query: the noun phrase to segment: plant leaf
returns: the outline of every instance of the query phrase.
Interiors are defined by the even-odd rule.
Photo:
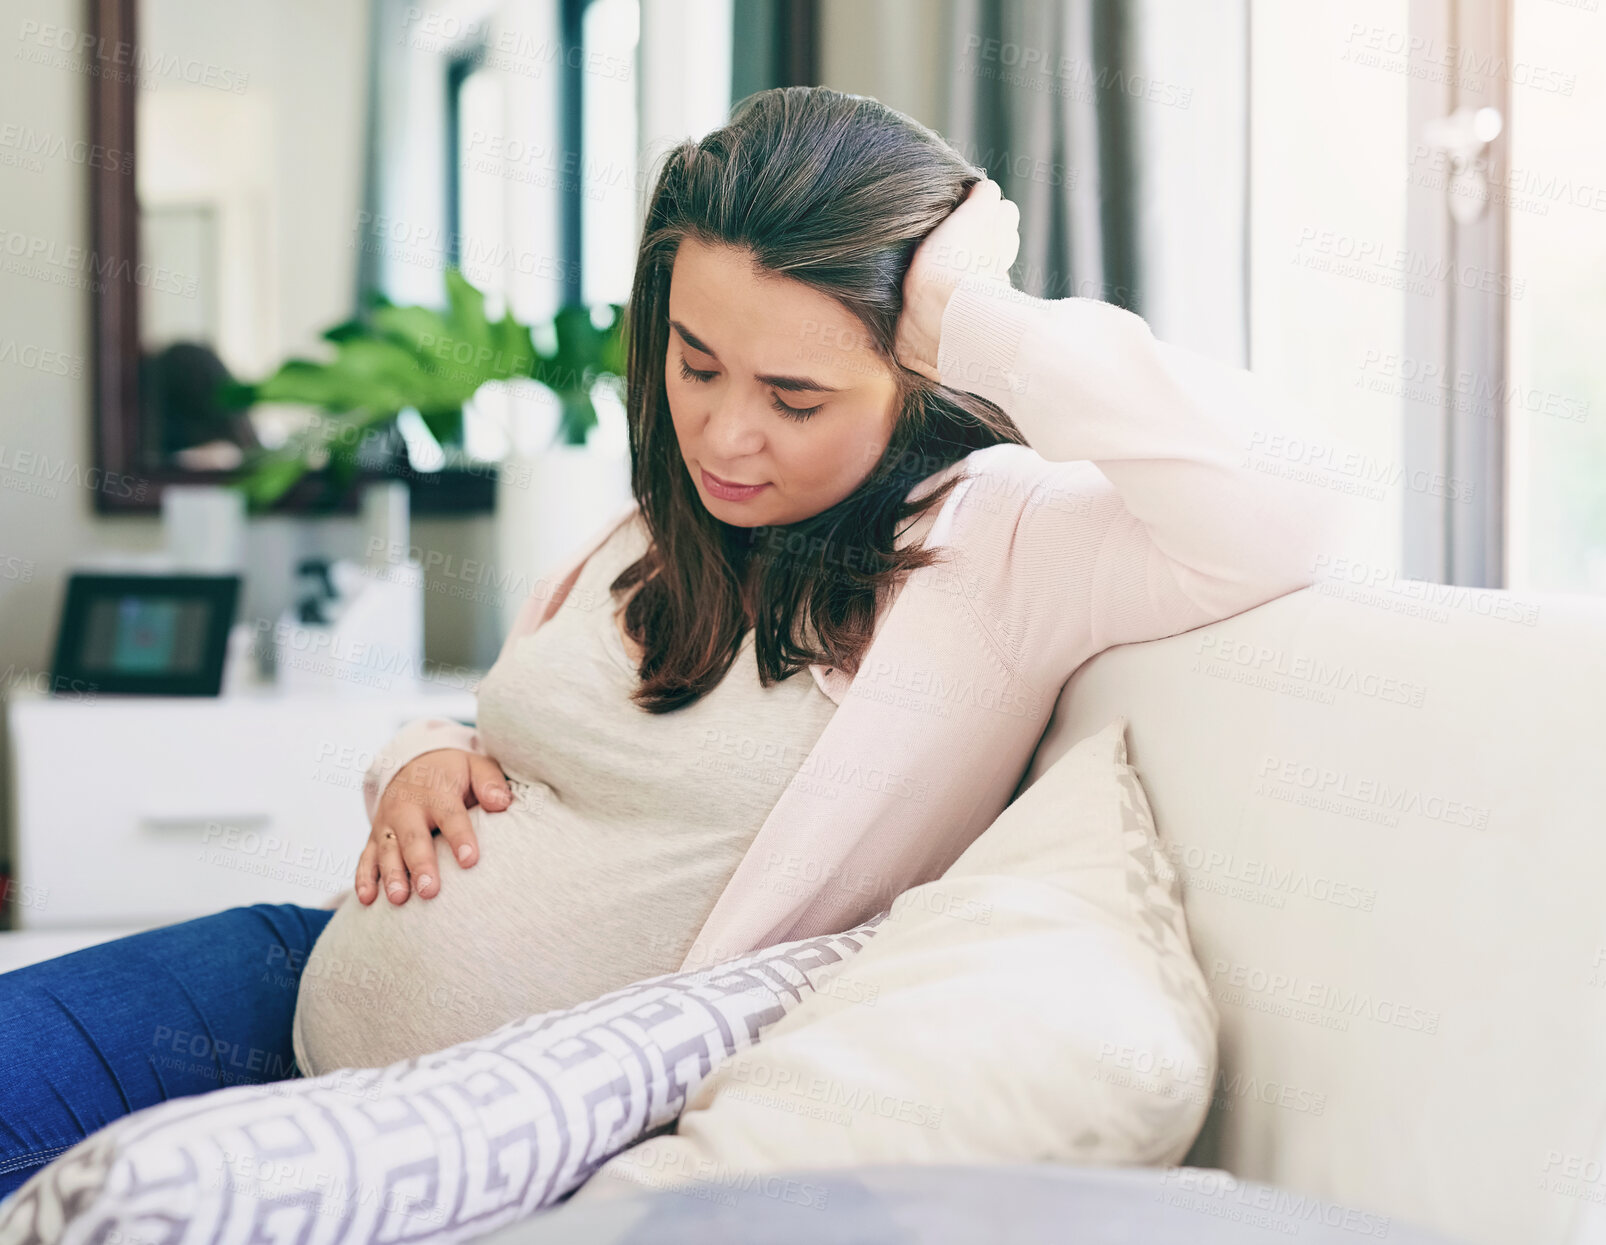
[[[330,414],[293,445],[248,459],[239,483],[254,505],[270,506],[305,473],[308,456],[326,449],[331,480],[344,483],[355,470],[362,431],[391,424],[402,410],[415,409],[432,435],[444,446],[462,443],[464,404],[488,381],[530,377],[550,387],[560,400],[559,437],[571,444],[581,444],[597,421],[589,390],[600,376],[624,376],[628,355],[626,307],[611,303],[612,321],[599,330],[586,306],[574,304],[559,309],[550,328],[551,352],[541,350],[530,327],[516,321],[510,308],[495,322],[486,319],[484,295],[454,267],[445,271],[446,308],[397,305],[377,290],[365,294],[366,314],[332,326],[321,335],[334,349],[326,362],[292,357],[261,383],[234,385],[226,394],[227,405],[273,402],[300,403]]]

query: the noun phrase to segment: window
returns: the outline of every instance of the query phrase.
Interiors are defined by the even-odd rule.
[[[581,240],[582,301],[590,305],[628,302],[633,273],[639,227],[638,192],[638,133],[636,103],[637,55],[640,27],[640,0],[589,0],[583,20],[583,41],[586,69],[583,94],[581,185],[583,189]]]
[[[1598,68],[1606,63],[1606,18],[1597,1],[1517,0],[1513,24],[1510,167],[1492,171],[1489,208],[1510,213],[1511,271],[1524,282],[1511,301],[1506,414],[1508,425],[1508,586],[1514,589],[1606,593],[1606,138],[1606,87]]]
[[[492,145],[492,136],[499,134],[506,114],[501,74],[470,61],[456,62],[466,71],[451,73],[452,123],[448,129],[454,146],[448,165],[448,235],[452,246],[447,261],[456,264],[472,284],[485,293],[490,306],[505,307],[507,267],[500,250],[505,234],[507,163],[488,157],[486,149]]]
[[[1402,475],[1402,396],[1414,367],[1402,355],[1408,304],[1430,296],[1424,284],[1396,271],[1390,259],[1406,249],[1407,77],[1401,65],[1371,51],[1374,34],[1408,30],[1408,0],[1348,0],[1292,5],[1276,0],[1255,0],[1250,11],[1250,366],[1301,405],[1320,432],[1310,445],[1289,445],[1288,450],[1329,484],[1363,500],[1354,510],[1364,528],[1351,555],[1388,568],[1402,561],[1403,490],[1395,483]],[[1364,460],[1331,468],[1338,444],[1362,452]]]
[[[1606,592],[1606,350],[1606,150],[1598,135],[1606,94],[1594,67],[1606,59],[1606,23],[1597,0],[1329,0],[1303,6],[1251,0],[1251,364],[1308,405],[1322,427],[1364,455],[1347,482],[1371,518],[1351,554],[1411,577],[1461,585],[1547,591]]]

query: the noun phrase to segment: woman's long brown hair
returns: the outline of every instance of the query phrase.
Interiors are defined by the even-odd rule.
[[[876,613],[904,574],[937,560],[935,550],[895,547],[900,525],[945,499],[958,477],[907,501],[918,482],[982,447],[1025,439],[999,407],[975,395],[940,386],[896,364],[892,350],[903,279],[915,248],[985,175],[931,130],[870,98],[817,87],[788,87],[759,92],[738,103],[728,124],[667,152],[648,206],[631,294],[627,396],[633,491],[651,539],[646,553],[612,581],[615,595],[637,588],[624,610],[625,630],[643,651],[634,701],[649,712],[668,712],[699,700],[725,676],[751,626],[761,684],[767,687],[817,661],[855,673],[873,634]],[[763,271],[795,279],[826,294],[855,315],[898,381],[900,407],[888,448],[852,495],[816,515],[782,527],[742,528],[710,515],[689,478],[674,431],[664,382],[671,270],[680,242],[687,237],[747,249]]]

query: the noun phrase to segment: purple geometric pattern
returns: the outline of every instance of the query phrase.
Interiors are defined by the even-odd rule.
[[[541,1209],[575,1189],[606,1159],[679,1116],[687,1097],[720,1061],[752,1044],[873,934],[881,915],[843,933],[782,944],[712,968],[649,979],[573,1008],[514,1021],[481,1038],[380,1069],[335,1071],[320,1077],[222,1089],[145,1108],[100,1129],[35,1174],[0,1209],[0,1245],[352,1245],[469,1240]]]

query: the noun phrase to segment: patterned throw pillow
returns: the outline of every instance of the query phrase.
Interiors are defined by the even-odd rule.
[[[360,1245],[392,1240],[447,1242],[472,1238],[560,1200],[610,1156],[679,1115],[688,1095],[721,1061],[756,1042],[763,1031],[808,995],[825,972],[859,949],[883,918],[879,916],[845,933],[782,944],[709,969],[649,979],[574,1008],[514,1021],[479,1039],[375,1070],[338,1070],[316,1078],[228,1088],[152,1106],[101,1128],[34,1175],[0,1209],[0,1245],[250,1245],[271,1240],[311,1245]]]

